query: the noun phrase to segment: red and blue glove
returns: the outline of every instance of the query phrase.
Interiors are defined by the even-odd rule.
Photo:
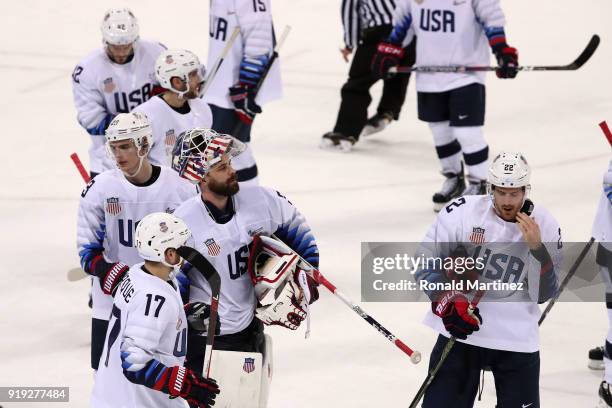
[[[482,318],[477,307],[471,307],[470,303],[464,294],[459,291],[446,291],[438,299],[432,303],[432,309],[433,313],[442,318],[445,328],[450,334],[458,339],[464,340],[475,331],[479,331],[479,325],[482,324]]]

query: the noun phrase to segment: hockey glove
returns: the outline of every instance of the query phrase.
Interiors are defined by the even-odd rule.
[[[190,407],[207,408],[215,404],[216,395],[220,393],[219,387],[214,379],[206,379],[186,367],[175,366],[170,369],[170,374],[167,386],[170,394],[171,398],[181,397],[189,403]]]
[[[265,325],[279,325],[292,330],[296,330],[307,315],[306,308],[306,302],[298,284],[295,283],[291,280],[287,280],[279,295],[272,304],[262,307],[256,308],[256,317],[260,319]]]
[[[479,325],[483,323],[477,307],[472,308],[467,298],[460,291],[449,291],[442,294],[437,301],[432,303],[432,309],[433,313],[442,318],[445,328],[450,334],[458,339],[464,340],[475,331],[479,331]]]
[[[202,302],[195,302],[184,305],[184,308],[188,323],[190,328],[199,334],[206,334],[208,330],[210,315],[210,305]],[[220,321],[217,313],[215,335],[220,335]]]
[[[110,114],[106,114],[100,122],[95,126],[91,128],[87,128],[87,132],[92,135],[100,135],[104,136],[106,128],[108,127],[112,120],[114,116]]]
[[[261,113],[262,111],[261,107],[254,101],[256,97],[253,86],[242,83],[239,83],[229,89],[230,93],[230,98],[234,105],[236,114],[237,114],[240,120],[246,124],[251,124],[255,117],[255,115]]]
[[[103,293],[113,296],[116,289],[120,284],[125,274],[129,270],[129,266],[121,262],[113,263],[106,262],[102,254],[97,254],[85,268],[85,271],[90,274],[96,276],[100,279],[100,283]]]
[[[501,46],[497,46],[493,48],[499,67],[496,70],[496,74],[498,78],[508,79],[515,78],[518,72],[517,68],[518,66],[518,52],[514,47],[510,47],[506,44],[502,44]]]
[[[404,50],[401,46],[388,42],[380,42],[377,47],[377,51],[372,59],[371,66],[371,71],[374,78],[379,79],[387,77],[387,74],[390,68],[400,65],[400,61],[404,54]]]

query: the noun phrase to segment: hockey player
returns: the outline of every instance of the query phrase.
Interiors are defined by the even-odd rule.
[[[501,78],[513,78],[517,75],[518,51],[507,44],[504,28],[505,19],[498,0],[453,1],[441,0],[402,0],[398,4],[394,18],[394,29],[386,41],[380,43],[372,63],[375,71],[382,77],[386,76],[390,67],[399,65],[403,43],[410,41],[414,33],[418,36],[416,66],[471,66],[488,65],[490,47],[499,65],[497,76]],[[440,191],[433,195],[434,210],[438,211],[453,198],[463,195],[485,194],[489,148],[482,131],[485,115],[485,72],[443,73],[416,72],[416,85],[418,96],[418,117],[428,123],[432,133],[445,180]],[[466,166],[469,184],[467,188],[464,179],[462,158]]]
[[[137,106],[151,97],[153,93],[158,91],[154,71],[154,64],[157,57],[165,48],[162,44],[139,39],[139,24],[133,13],[128,8],[117,8],[106,11],[101,26],[103,47],[93,52],[79,62],[72,73],[73,95],[79,124],[90,134],[92,145],[89,150],[91,177],[103,171],[114,167],[112,163],[106,159],[104,146],[105,142],[104,135],[106,129],[115,115],[129,112]]]
[[[391,33],[393,14],[396,4],[395,0],[342,0],[342,19],[344,34],[345,48],[341,51],[346,63],[350,54],[354,53],[347,80],[341,91],[342,98],[336,122],[332,132],[324,134],[321,141],[321,148],[338,148],[347,153],[361,136],[366,136],[381,131],[393,120],[398,120],[401,108],[404,103],[410,75],[399,76],[383,80],[382,95],[377,108],[377,113],[368,119],[368,107],[372,100],[369,90],[378,80],[371,72],[371,61],[379,43]],[[413,41],[399,56],[402,65],[407,66],[415,63],[415,42]]]
[[[97,369],[112,306],[112,293],[129,267],[140,260],[133,244],[133,233],[140,219],[151,212],[162,211],[171,213],[185,200],[197,194],[195,187],[179,177],[169,168],[151,165],[147,157],[152,135],[146,115],[136,112],[118,114],[111,122],[106,132],[106,146],[118,169],[105,171],[92,180],[82,192],[79,207],[77,231],[77,246],[83,270],[94,277],[92,291],[92,331],[91,362],[92,368]]]
[[[183,177],[199,185],[201,195],[188,200],[178,208],[175,214],[184,220],[192,232],[194,247],[206,257],[219,273],[221,280],[221,292],[219,302],[219,314],[221,325],[220,336],[215,337],[215,349],[237,352],[259,352],[263,354],[264,366],[271,361],[271,344],[263,332],[262,322],[255,318],[256,300],[254,287],[247,271],[250,247],[255,236],[275,234],[288,248],[285,252],[295,251],[311,264],[317,267],[319,256],[314,237],[305,219],[291,202],[277,191],[259,186],[248,186],[240,187],[231,160],[244,151],[243,143],[228,135],[221,135],[210,129],[193,129],[180,136],[173,154],[173,167]],[[286,301],[280,301],[257,310],[258,317],[266,323],[296,329],[306,316],[307,306],[302,300],[310,298],[310,304],[319,297],[315,283],[310,277],[306,277],[307,285],[287,285],[277,291]],[[189,335],[187,366],[196,371],[202,368],[205,337]],[[188,273],[191,280],[189,300],[210,303],[211,292],[207,281],[197,273]],[[260,395],[263,401],[260,406],[265,406],[267,377],[263,375]],[[223,365],[218,357],[214,366]],[[225,383],[220,380],[220,385],[225,388]],[[264,369],[264,373],[272,373]]]
[[[268,66],[275,42],[270,0],[210,0],[210,14],[208,67],[213,66],[235,28],[240,27],[240,33],[220,68],[204,99],[210,104],[213,116],[213,129],[220,133],[230,134],[246,144],[246,151],[233,162],[239,182],[257,183],[258,169],[250,146],[252,123],[256,115],[262,112],[261,105],[282,97],[282,90],[279,65],[278,61],[273,64],[259,92],[255,95],[255,88],[263,79],[263,75]]]
[[[527,198],[530,188],[530,167],[520,153],[501,153],[492,161],[488,177],[488,195],[460,197],[445,207],[427,233],[422,246],[429,249],[427,256],[442,258],[451,257],[462,248],[475,265],[480,258],[483,265],[473,270],[478,274],[478,285],[497,281],[515,285],[515,290],[494,287],[487,292],[480,303],[472,310],[467,289],[428,290],[427,294],[432,302],[432,307],[424,322],[440,334],[431,354],[430,369],[437,363],[449,336],[454,336],[457,340],[424,396],[423,407],[472,407],[478,389],[480,370],[489,365],[494,376],[498,406],[539,408],[539,337],[538,322],[540,311],[537,304],[545,302],[557,293],[561,242],[560,229],[555,219],[541,206],[532,204]],[[429,266],[417,271],[415,280],[441,284],[449,283],[453,271],[444,272],[439,266]]]
[[[195,127],[212,127],[212,114],[210,108],[200,97],[200,92],[203,85],[204,69],[196,55],[187,50],[167,50],[160,54],[155,64],[155,73],[157,80],[166,91],[152,98],[135,108],[136,111],[145,113],[150,121],[153,133],[153,144],[149,157],[153,163],[171,166],[171,153],[177,136],[183,132]]]
[[[600,384],[599,395],[605,407],[612,407],[612,391],[610,387],[612,383],[612,362],[611,358],[612,354],[612,160],[611,160],[607,171],[604,175],[603,184],[603,189],[596,215],[592,230],[592,235],[599,243],[597,248],[596,259],[603,280],[606,284],[606,302],[609,320],[609,328],[605,344],[600,351],[597,349],[591,350],[589,354],[590,360],[589,366],[594,369],[604,368],[604,381]],[[601,358],[595,358],[598,353],[602,353]]]
[[[206,408],[213,404],[219,389],[214,380],[205,378],[183,366],[186,352],[187,326],[188,319],[185,313],[174,274],[181,259],[175,249],[183,246],[191,233],[182,220],[170,214],[157,212],[145,216],[136,228],[135,241],[138,254],[145,261],[132,266],[121,283],[114,300],[111,319],[112,325],[106,336],[103,359],[97,373],[91,399],[91,408],[185,407],[185,399],[194,407]]]

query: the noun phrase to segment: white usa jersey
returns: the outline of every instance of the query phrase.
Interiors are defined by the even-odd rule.
[[[253,56],[267,55],[271,56],[275,42],[270,0],[210,0],[209,49],[207,67],[213,67],[235,28],[239,26],[240,32],[219,70],[204,98],[209,103],[222,108],[233,109],[234,106],[229,96],[229,88],[238,83],[240,63],[244,55]],[[282,97],[282,87],[281,83],[279,58],[272,66],[256,98],[256,102],[261,105]]]
[[[399,0],[394,17],[394,33],[402,32],[405,37],[405,44],[412,39],[412,33],[417,35],[416,66],[489,66],[491,52],[484,28],[505,26],[505,18],[498,0]],[[473,83],[485,83],[486,72],[452,73],[430,73],[416,72],[416,90],[422,92],[443,92]]]
[[[177,138],[182,132],[197,127],[212,128],[212,114],[210,108],[206,102],[199,98],[188,100],[189,112],[181,113],[170,106],[159,95],[138,106],[135,111],[142,112],[146,114],[151,124],[153,133],[153,145],[149,153],[149,158],[151,162],[159,165],[167,166],[171,166],[171,153]]]
[[[462,243],[473,258],[483,257],[485,265],[482,275],[484,281],[499,281],[518,284],[522,283],[522,289],[510,292],[498,291],[489,291],[478,305],[483,321],[479,330],[468,336],[467,340],[457,340],[468,344],[494,349],[521,352],[536,352],[539,348],[539,338],[538,321],[540,314],[538,299],[540,280],[540,262],[536,260],[529,250],[516,223],[503,221],[495,212],[490,196],[466,196],[458,198],[442,209],[433,225],[429,229],[423,242],[423,246],[432,249],[430,256],[445,258],[451,254],[452,246]],[[556,220],[541,206],[536,205],[531,216],[540,228],[542,241],[548,251],[553,262],[554,273],[558,274],[562,259],[561,252],[562,245],[560,228]],[[443,335],[450,336],[443,324],[442,319],[429,310],[425,318],[425,323]],[[415,276],[417,281],[424,280],[434,282],[440,279],[444,272],[428,269],[420,269]],[[436,242],[435,246],[427,245]],[[473,296],[474,290],[468,297]]]
[[[216,269],[221,279],[221,290],[219,302],[220,334],[224,335],[238,332],[246,328],[253,319],[256,302],[253,285],[247,271],[249,248],[255,234],[268,235],[275,234],[289,246],[313,264],[318,264],[318,251],[311,232],[305,220],[293,205],[283,196],[274,190],[257,186],[251,186],[243,188],[231,198],[235,212],[232,218],[224,224],[217,223],[210,214],[200,196],[190,199],[176,210],[175,215],[184,220],[192,233],[192,238],[187,243],[205,256]],[[188,273],[191,280],[190,291],[190,302],[199,301],[210,304],[211,299],[210,286],[202,275],[193,267]]]
[[[170,399],[168,395],[162,392],[148,387],[143,384],[154,384],[153,369],[140,372],[130,372],[122,367],[121,346],[125,342],[145,352],[153,359],[167,367],[183,366],[187,347],[187,322],[181,298],[177,288],[177,283],[174,279],[171,284],[142,270],[143,263],[138,263],[131,268],[119,287],[115,297],[100,364],[96,374],[90,404],[94,408],[148,408],[153,407],[182,408],[186,406],[183,398]],[[131,375],[135,383],[129,380],[125,375]]]
[[[603,189],[600,199],[595,219],[592,230],[592,236],[605,247],[608,251],[612,251],[612,160],[610,160],[608,171],[604,174]]]
[[[105,139],[103,130],[96,129],[102,120],[108,115],[114,116],[119,113],[127,113],[150,98],[154,86],[158,84],[155,75],[154,65],[156,59],[165,47],[159,43],[140,40],[134,44],[134,55],[131,61],[124,64],[116,64],[107,55],[103,48],[98,49],[90,54],[78,63],[72,74],[73,96],[79,124],[90,133],[92,140],[92,146],[90,150],[90,170],[99,173],[113,167],[111,162],[106,156],[104,147]]]
[[[198,193],[196,187],[180,177],[171,169],[161,166],[158,178],[152,184],[145,186],[137,186],[129,182],[120,170],[109,170],[97,176],[90,182],[81,195],[79,207],[77,230],[77,245],[83,269],[87,272],[93,256],[101,252],[107,262],[122,262],[130,266],[141,261],[134,244],[135,229],[139,221],[145,216],[154,212],[166,212],[171,213],[184,201]],[[100,286],[100,280],[96,278],[93,282],[92,292],[93,308],[92,312],[93,318],[108,320],[112,303],[112,297],[104,294]]]

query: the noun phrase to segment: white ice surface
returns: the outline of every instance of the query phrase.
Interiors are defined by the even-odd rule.
[[[2,258],[0,293],[0,385],[69,385],[71,402],[52,406],[87,407],[92,381],[89,359],[90,310],[86,307],[88,282],[67,283],[66,271],[78,265],[75,244],[75,219],[82,182],[68,157],[75,150],[86,160],[89,139],[76,122],[69,77],[77,60],[101,44],[98,23],[104,10],[111,5],[129,5],[140,18],[142,37],[159,39],[168,46],[193,49],[205,60],[208,24],[207,1],[44,1],[4,2],[0,20],[0,71],[4,96],[0,102],[3,144],[0,153],[0,251]],[[340,288],[357,301],[360,295],[360,241],[419,241],[433,219],[430,197],[442,182],[428,127],[416,119],[415,93],[412,85],[400,120],[383,133],[360,142],[350,155],[318,150],[319,135],[332,129],[347,68],[337,51],[341,40],[339,0],[276,0],[273,8],[277,27],[290,23],[294,28],[282,52],[285,99],[267,106],[255,123],[253,147],[261,170],[262,182],[285,193],[307,217],[317,237],[321,253],[321,270]],[[515,81],[501,81],[489,76],[486,133],[493,152],[503,149],[521,149],[533,166],[533,201],[547,207],[563,226],[566,241],[587,240],[610,151],[596,124],[603,119],[612,120],[610,65],[612,61],[612,3],[608,0],[573,2],[566,0],[514,0],[505,2],[509,43],[518,48],[523,64],[569,63],[595,32],[602,36],[602,45],[590,62],[577,73],[521,73]],[[312,309],[312,338],[305,342],[302,334],[271,328],[275,344],[275,373],[269,407],[406,407],[423,379],[435,334],[420,323],[428,304],[369,303],[362,306],[408,344],[421,351],[425,360],[416,367],[399,351],[327,292]],[[541,398],[543,407],[594,407],[600,374],[587,370],[586,351],[603,342],[608,325],[603,303],[557,305],[542,328]],[[493,407],[496,401],[492,378],[488,375],[480,407]],[[26,407],[30,404],[0,403],[4,406]]]

